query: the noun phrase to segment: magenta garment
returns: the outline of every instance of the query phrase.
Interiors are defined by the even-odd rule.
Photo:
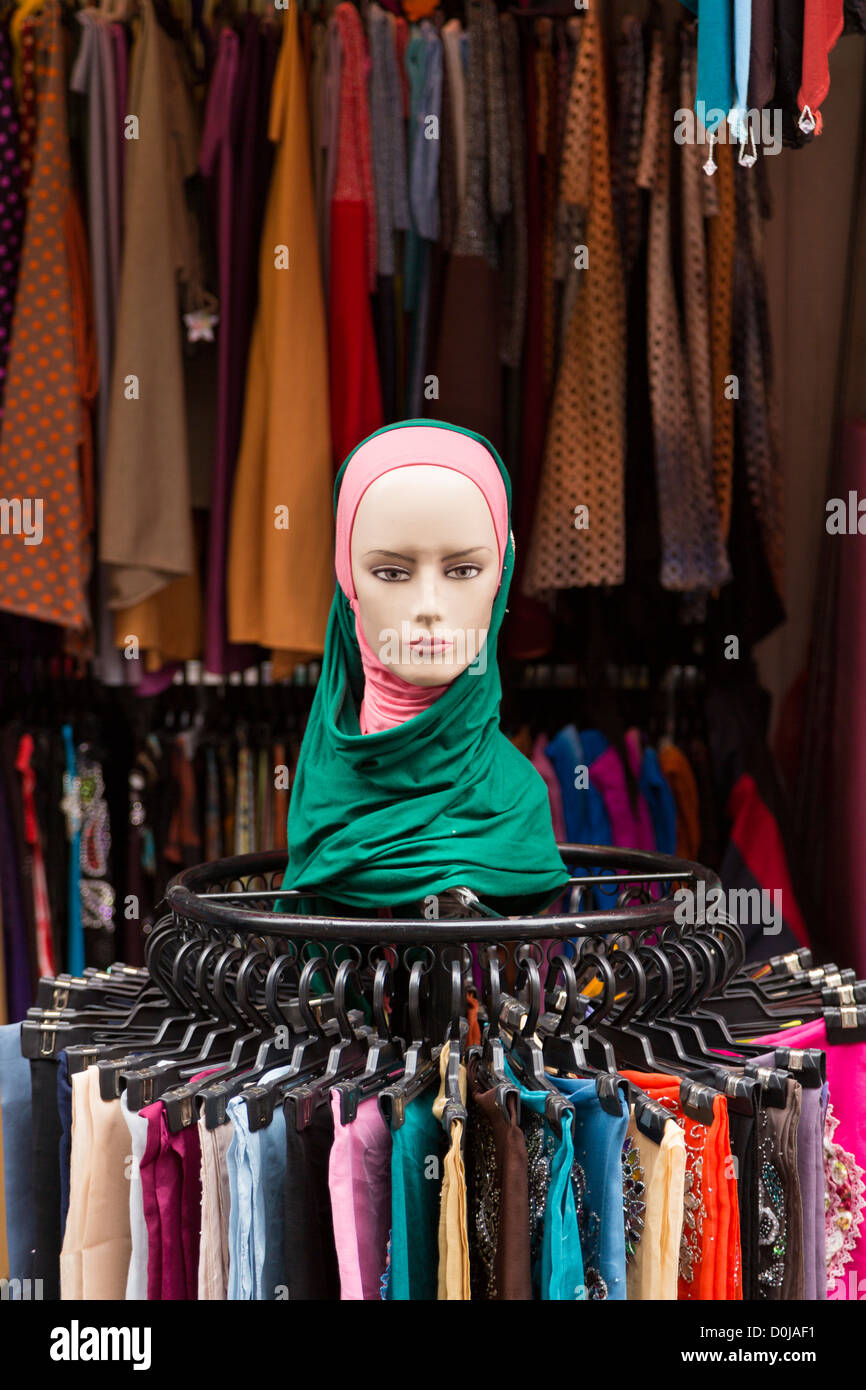
[[[162,1296],[162,1246],[160,1216],[156,1193],[156,1166],[160,1148],[160,1117],[164,1109],[162,1102],[157,1102],[139,1112],[147,1122],[147,1137],[144,1151],[139,1166],[142,1189],[143,1208],[147,1232],[147,1300],[160,1300]]]
[[[199,161],[200,171],[209,179],[216,211],[219,287],[219,301],[217,407],[218,412],[209,531],[207,585],[205,612],[205,665],[208,670],[219,673],[243,668],[255,661],[258,649],[252,646],[239,646],[227,643],[225,580],[229,506],[238,444],[231,399],[238,388],[233,338],[235,327],[232,312],[234,278],[238,273],[232,234],[235,215],[235,147],[239,114],[237,95],[239,80],[240,39],[231,27],[225,26],[220,33],[217,57],[210,83]]]
[[[612,745],[589,765],[589,775],[592,785],[597,788],[604,801],[611,827],[612,843],[616,847],[655,851],[655,840],[650,812],[644,797],[637,791],[634,809],[630,798],[620,754]],[[627,754],[635,783],[639,782],[641,762],[638,734],[630,729],[626,736]]]
[[[828,1045],[824,1020],[821,1019],[759,1038],[757,1042],[768,1045],[801,1048],[820,1048],[826,1052],[830,1103],[839,1122],[834,1140],[852,1154],[861,1168],[866,1168],[866,1042]],[[844,1286],[838,1292],[829,1291],[827,1297],[831,1300],[848,1296],[848,1271],[856,1271],[858,1281],[866,1275],[866,1246],[861,1229],[861,1236],[854,1249],[851,1262],[846,1267],[846,1277],[838,1282]]]
[[[861,498],[866,496],[866,420],[846,421],[842,436],[841,481],[838,492],[848,511],[848,532],[832,537],[832,545],[839,558],[835,640],[833,648],[834,676],[834,699],[830,753],[830,784],[827,802],[827,921],[832,933],[834,958],[855,968],[859,978],[866,976],[866,901],[862,881],[863,846],[866,842],[866,724],[862,718],[866,672],[866,568],[863,563],[863,536],[851,528],[850,492]]]
[[[543,779],[547,787],[550,804],[552,821],[555,839],[559,842],[567,843],[567,836],[561,790],[555,769],[545,752],[549,740],[546,734],[540,734],[536,739],[532,749],[530,760]]]
[[[148,1130],[145,1150],[140,1163],[144,1213],[148,1236],[147,1298],[158,1301],[185,1301],[197,1299],[201,1209],[201,1154],[197,1125],[189,1126],[174,1135],[168,1130],[163,1102],[158,1101],[139,1112],[147,1120]]]
[[[345,1126],[341,1123],[339,1094],[332,1090],[331,1100],[334,1123],[334,1138],[330,1153],[328,1177],[342,1300],[379,1300],[380,1280],[386,1266],[391,1214],[391,1133],[380,1113],[376,1096],[360,1103],[355,1120]]]

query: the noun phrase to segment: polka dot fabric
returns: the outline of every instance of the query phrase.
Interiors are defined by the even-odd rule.
[[[24,208],[19,161],[19,132],[11,69],[11,55],[5,35],[0,32],[0,429],[2,424],[7,362],[12,326],[24,223]]]
[[[42,538],[38,544],[27,544],[24,534],[0,534],[0,609],[78,629],[88,625],[84,532],[78,459],[80,416],[70,278],[65,231],[70,184],[61,24],[58,0],[46,0],[36,48],[37,125],[14,318],[7,367],[5,405],[0,455],[0,497],[42,501]]]

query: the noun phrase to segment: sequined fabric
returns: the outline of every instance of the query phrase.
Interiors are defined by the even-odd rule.
[[[469,1106],[467,1129],[467,1184],[471,1298],[476,1299],[494,1300],[498,1298],[495,1264],[498,1242],[501,1191],[498,1183],[495,1144],[491,1128],[477,1105]]]
[[[828,1293],[835,1294],[837,1281],[844,1278],[845,1266],[851,1261],[855,1247],[860,1239],[866,1200],[863,1171],[852,1154],[835,1141],[834,1135],[839,1122],[830,1103],[827,1108],[824,1130],[825,1216]]]

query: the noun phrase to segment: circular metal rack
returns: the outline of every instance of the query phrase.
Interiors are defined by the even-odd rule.
[[[305,941],[440,945],[449,942],[519,942],[627,934],[637,936],[672,925],[676,887],[694,890],[697,901],[708,901],[711,890],[719,886],[718,876],[706,867],[683,859],[638,850],[560,843],[557,850],[573,874],[562,894],[576,890],[578,897],[597,885],[617,889],[616,905],[607,910],[581,910],[547,915],[503,916],[468,893],[466,915],[451,917],[405,917],[309,915],[291,912],[298,900],[315,901],[315,893],[280,889],[288,855],[279,850],[232,857],[186,869],[171,880],[165,896],[174,924],[183,931],[203,930],[227,937],[293,939]],[[699,883],[705,884],[703,895],[697,892]]]

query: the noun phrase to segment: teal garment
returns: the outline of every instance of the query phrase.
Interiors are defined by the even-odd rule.
[[[67,937],[67,972],[73,976],[81,976],[85,966],[85,953],[80,884],[80,859],[81,831],[79,822],[69,839],[68,880],[69,899]],[[66,765],[65,778],[70,794],[77,777],[77,762],[72,727],[68,724],[63,724],[62,729]]]
[[[733,34],[733,0],[682,0],[686,7],[698,16],[697,37],[698,52],[697,61],[696,111],[709,133],[713,133],[727,117],[734,103]]]
[[[543,1151],[549,1157],[550,1177],[544,1212],[541,1248],[534,1262],[532,1273],[534,1295],[544,1301],[583,1301],[586,1297],[583,1262],[574,1193],[571,1178],[574,1155],[571,1114],[564,1117],[562,1138],[558,1141],[547,1123],[543,1120]],[[519,1086],[521,1104],[543,1119],[547,1094],[543,1091],[531,1091],[518,1081],[506,1062],[506,1071],[512,1081]]]
[[[601,1105],[594,1080],[552,1076],[551,1080],[574,1105],[574,1141],[575,1159],[573,1174],[579,1211],[578,1224],[585,1269],[585,1281],[588,1299],[626,1300],[627,1296],[622,1154],[629,1118],[629,1106],[620,1093],[620,1115],[611,1114]]]
[[[547,789],[541,776],[498,727],[501,685],[495,650],[514,569],[514,539],[509,539],[486,638],[478,655],[428,708],[393,728],[363,736],[358,725],[364,677],[353,612],[346,594],[337,586],[329,617],[322,668],[294,776],[288,823],[289,860],[281,887],[319,896],[346,909],[392,907],[465,885],[499,912],[539,912],[558,897],[570,878],[556,849]],[[507,470],[495,449],[481,436],[434,419],[404,421],[374,433],[414,425],[467,435],[488,449],[502,477],[511,518],[511,492]],[[334,498],[335,509],[352,450],[336,477]]]
[[[438,1230],[442,1167],[448,1143],[444,1129],[432,1112],[436,1091],[435,1085],[429,1092],[413,1099],[406,1107],[404,1124],[392,1131],[391,1180],[392,1223],[391,1230],[391,1258],[385,1295],[388,1300],[436,1300],[438,1289]]]

